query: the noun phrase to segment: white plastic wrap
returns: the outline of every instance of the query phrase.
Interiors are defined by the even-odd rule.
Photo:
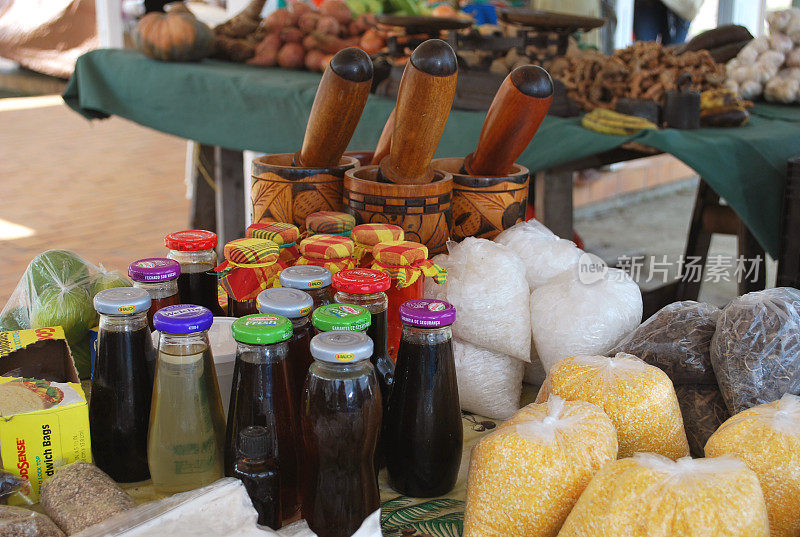
[[[452,332],[458,339],[526,362],[530,360],[530,311],[528,305],[529,290],[523,261],[513,251],[502,245],[489,240],[467,237],[461,243],[448,242],[449,255],[435,256],[434,261],[448,270],[446,283],[438,286],[426,285],[426,296],[445,300],[454,305],[458,313]]]
[[[95,293],[107,288],[131,285],[130,281],[120,274],[92,264],[73,252],[66,250],[47,250],[33,259],[22,276],[11,296],[0,313],[0,331],[6,331],[53,326],[62,326],[81,378],[88,378],[90,373],[88,330],[96,325],[97,317],[92,301]]]
[[[24,508],[4,505],[0,505],[0,537],[64,537],[65,534],[46,515]]]
[[[489,418],[506,420],[519,409],[524,363],[514,358],[475,346],[467,342],[453,339],[453,347],[461,409]]]
[[[643,306],[641,292],[637,284],[623,271],[611,268],[604,277],[592,283],[583,283],[570,273],[562,274],[547,284],[534,290],[530,299],[530,305],[533,339],[537,353],[547,372],[559,359],[580,354],[604,354],[626,335],[636,328],[641,321]]]
[[[526,267],[526,277],[531,290],[546,283],[556,276],[568,270],[575,270],[582,252],[573,242],[559,238],[541,223],[535,220],[521,222],[502,232],[495,238],[495,242],[505,245],[520,256]]]
[[[800,395],[800,290],[792,288],[773,288],[744,295],[730,302],[723,310],[717,322],[717,328],[712,340],[711,351],[712,364],[723,396],[731,413],[735,414],[753,406],[778,400],[785,393]]]

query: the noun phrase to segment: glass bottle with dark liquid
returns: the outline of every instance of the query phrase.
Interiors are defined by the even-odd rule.
[[[214,317],[207,308],[194,305],[178,305],[164,308],[154,315],[155,327],[160,333],[148,437],[148,459],[151,476],[156,495],[163,496],[198,488],[209,484],[224,476],[223,452],[225,423],[214,362],[209,343],[208,332]]]
[[[167,257],[179,262],[181,271],[177,281],[180,299],[183,303],[200,305],[210,309],[215,317],[224,315],[218,299],[218,282],[217,277],[212,271],[217,265],[217,256],[215,250],[217,243],[217,234],[204,230],[186,230],[171,233],[165,237],[165,245],[170,250]]]
[[[453,489],[458,475],[462,452],[463,434],[450,327],[455,320],[456,309],[449,303],[428,299],[406,301],[400,308],[403,330],[396,367],[394,387],[390,397],[383,434],[389,482],[393,489],[405,495],[415,497],[433,497],[445,494]]]
[[[281,526],[280,479],[277,460],[272,449],[274,442],[269,430],[260,426],[249,426],[239,432],[238,457],[234,465],[233,476],[242,481],[258,514],[257,524],[278,530]]]
[[[335,303],[322,306],[314,310],[312,314],[312,323],[316,332],[317,333],[333,331],[358,331],[365,332],[369,329],[371,322],[371,316],[369,311],[365,307],[354,304],[346,304]]]
[[[232,325],[233,338],[238,342],[233,376],[226,434],[225,459],[226,475],[233,476],[233,469],[238,449],[239,432],[248,426],[256,425],[268,428],[273,442],[272,451],[277,457],[281,483],[281,502],[282,520],[287,521],[296,516],[300,508],[298,474],[298,436],[294,403],[290,393],[288,360],[289,354],[288,342],[292,334],[292,324],[287,318],[276,315],[255,314],[239,318]]]
[[[363,306],[370,312],[371,321],[366,333],[372,339],[374,346],[373,354],[370,360],[375,369],[379,384],[384,411],[388,408],[388,399],[391,393],[394,374],[394,363],[390,357],[387,348],[388,299],[385,292],[391,284],[391,279],[389,275],[381,271],[362,268],[340,270],[333,278],[333,286],[337,291],[333,299],[338,303],[348,303]],[[384,449],[380,440],[376,456],[376,468],[380,468],[384,465],[383,455]]]
[[[289,288],[299,289],[307,293],[312,297],[314,310],[321,306],[333,303],[333,295],[331,290],[332,274],[327,268],[313,265],[297,265],[287,268],[282,271],[279,276],[281,286]]]
[[[311,350],[315,360],[310,369],[302,404],[303,446],[302,513],[310,528],[320,537],[350,537],[370,514],[379,508],[379,495],[373,460],[381,423],[382,411],[378,385],[373,366],[369,361],[373,351],[372,342],[365,333],[335,331],[319,334],[312,339]]]
[[[147,322],[147,312],[151,302],[149,294],[143,289],[122,287],[100,291],[94,298],[94,305],[100,316],[97,345],[97,352],[89,402],[89,413],[92,452],[95,464],[117,482],[128,483],[150,479],[147,455],[148,422],[150,413],[153,379],[150,364],[156,356]]]
[[[162,258],[146,258],[130,263],[128,273],[133,282],[133,286],[145,289],[151,296],[151,306],[148,312],[148,322],[150,329],[154,330],[153,317],[156,312],[165,307],[181,304],[178,288],[177,280],[180,274],[180,264],[172,259]]]
[[[305,292],[295,289],[281,287],[266,290],[261,292],[257,298],[260,314],[281,315],[288,318],[292,324],[292,336],[289,341],[288,369],[290,390],[296,411],[296,430],[300,435],[300,408],[303,389],[310,365],[313,361],[309,347],[311,339],[315,334],[310,319],[310,313],[313,306],[312,298]]]

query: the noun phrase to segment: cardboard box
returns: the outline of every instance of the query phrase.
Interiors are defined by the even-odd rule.
[[[8,498],[11,505],[22,505],[38,502],[41,483],[53,474],[56,468],[77,461],[92,462],[87,399],[79,383],[60,383],[26,378],[0,377],[0,453],[4,470],[29,480],[30,486]]]
[[[63,330],[60,326],[4,332],[0,332],[0,375],[7,376],[43,379],[62,383],[69,382],[80,382]]]

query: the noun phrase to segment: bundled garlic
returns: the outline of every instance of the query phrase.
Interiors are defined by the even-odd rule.
[[[789,104],[797,101],[800,90],[800,82],[796,79],[777,76],[767,82],[764,88],[764,96],[767,101]]]

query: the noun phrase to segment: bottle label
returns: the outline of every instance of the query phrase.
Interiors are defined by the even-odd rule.
[[[120,306],[117,308],[119,312],[124,314],[127,313],[132,313],[136,311],[136,306],[134,305],[127,305],[123,306]]]
[[[352,361],[355,357],[354,353],[345,352],[341,352],[334,355],[334,357],[337,361],[344,362],[348,362]]]
[[[317,288],[322,287],[323,283],[321,280],[313,280],[308,282],[308,287],[311,288]]]

